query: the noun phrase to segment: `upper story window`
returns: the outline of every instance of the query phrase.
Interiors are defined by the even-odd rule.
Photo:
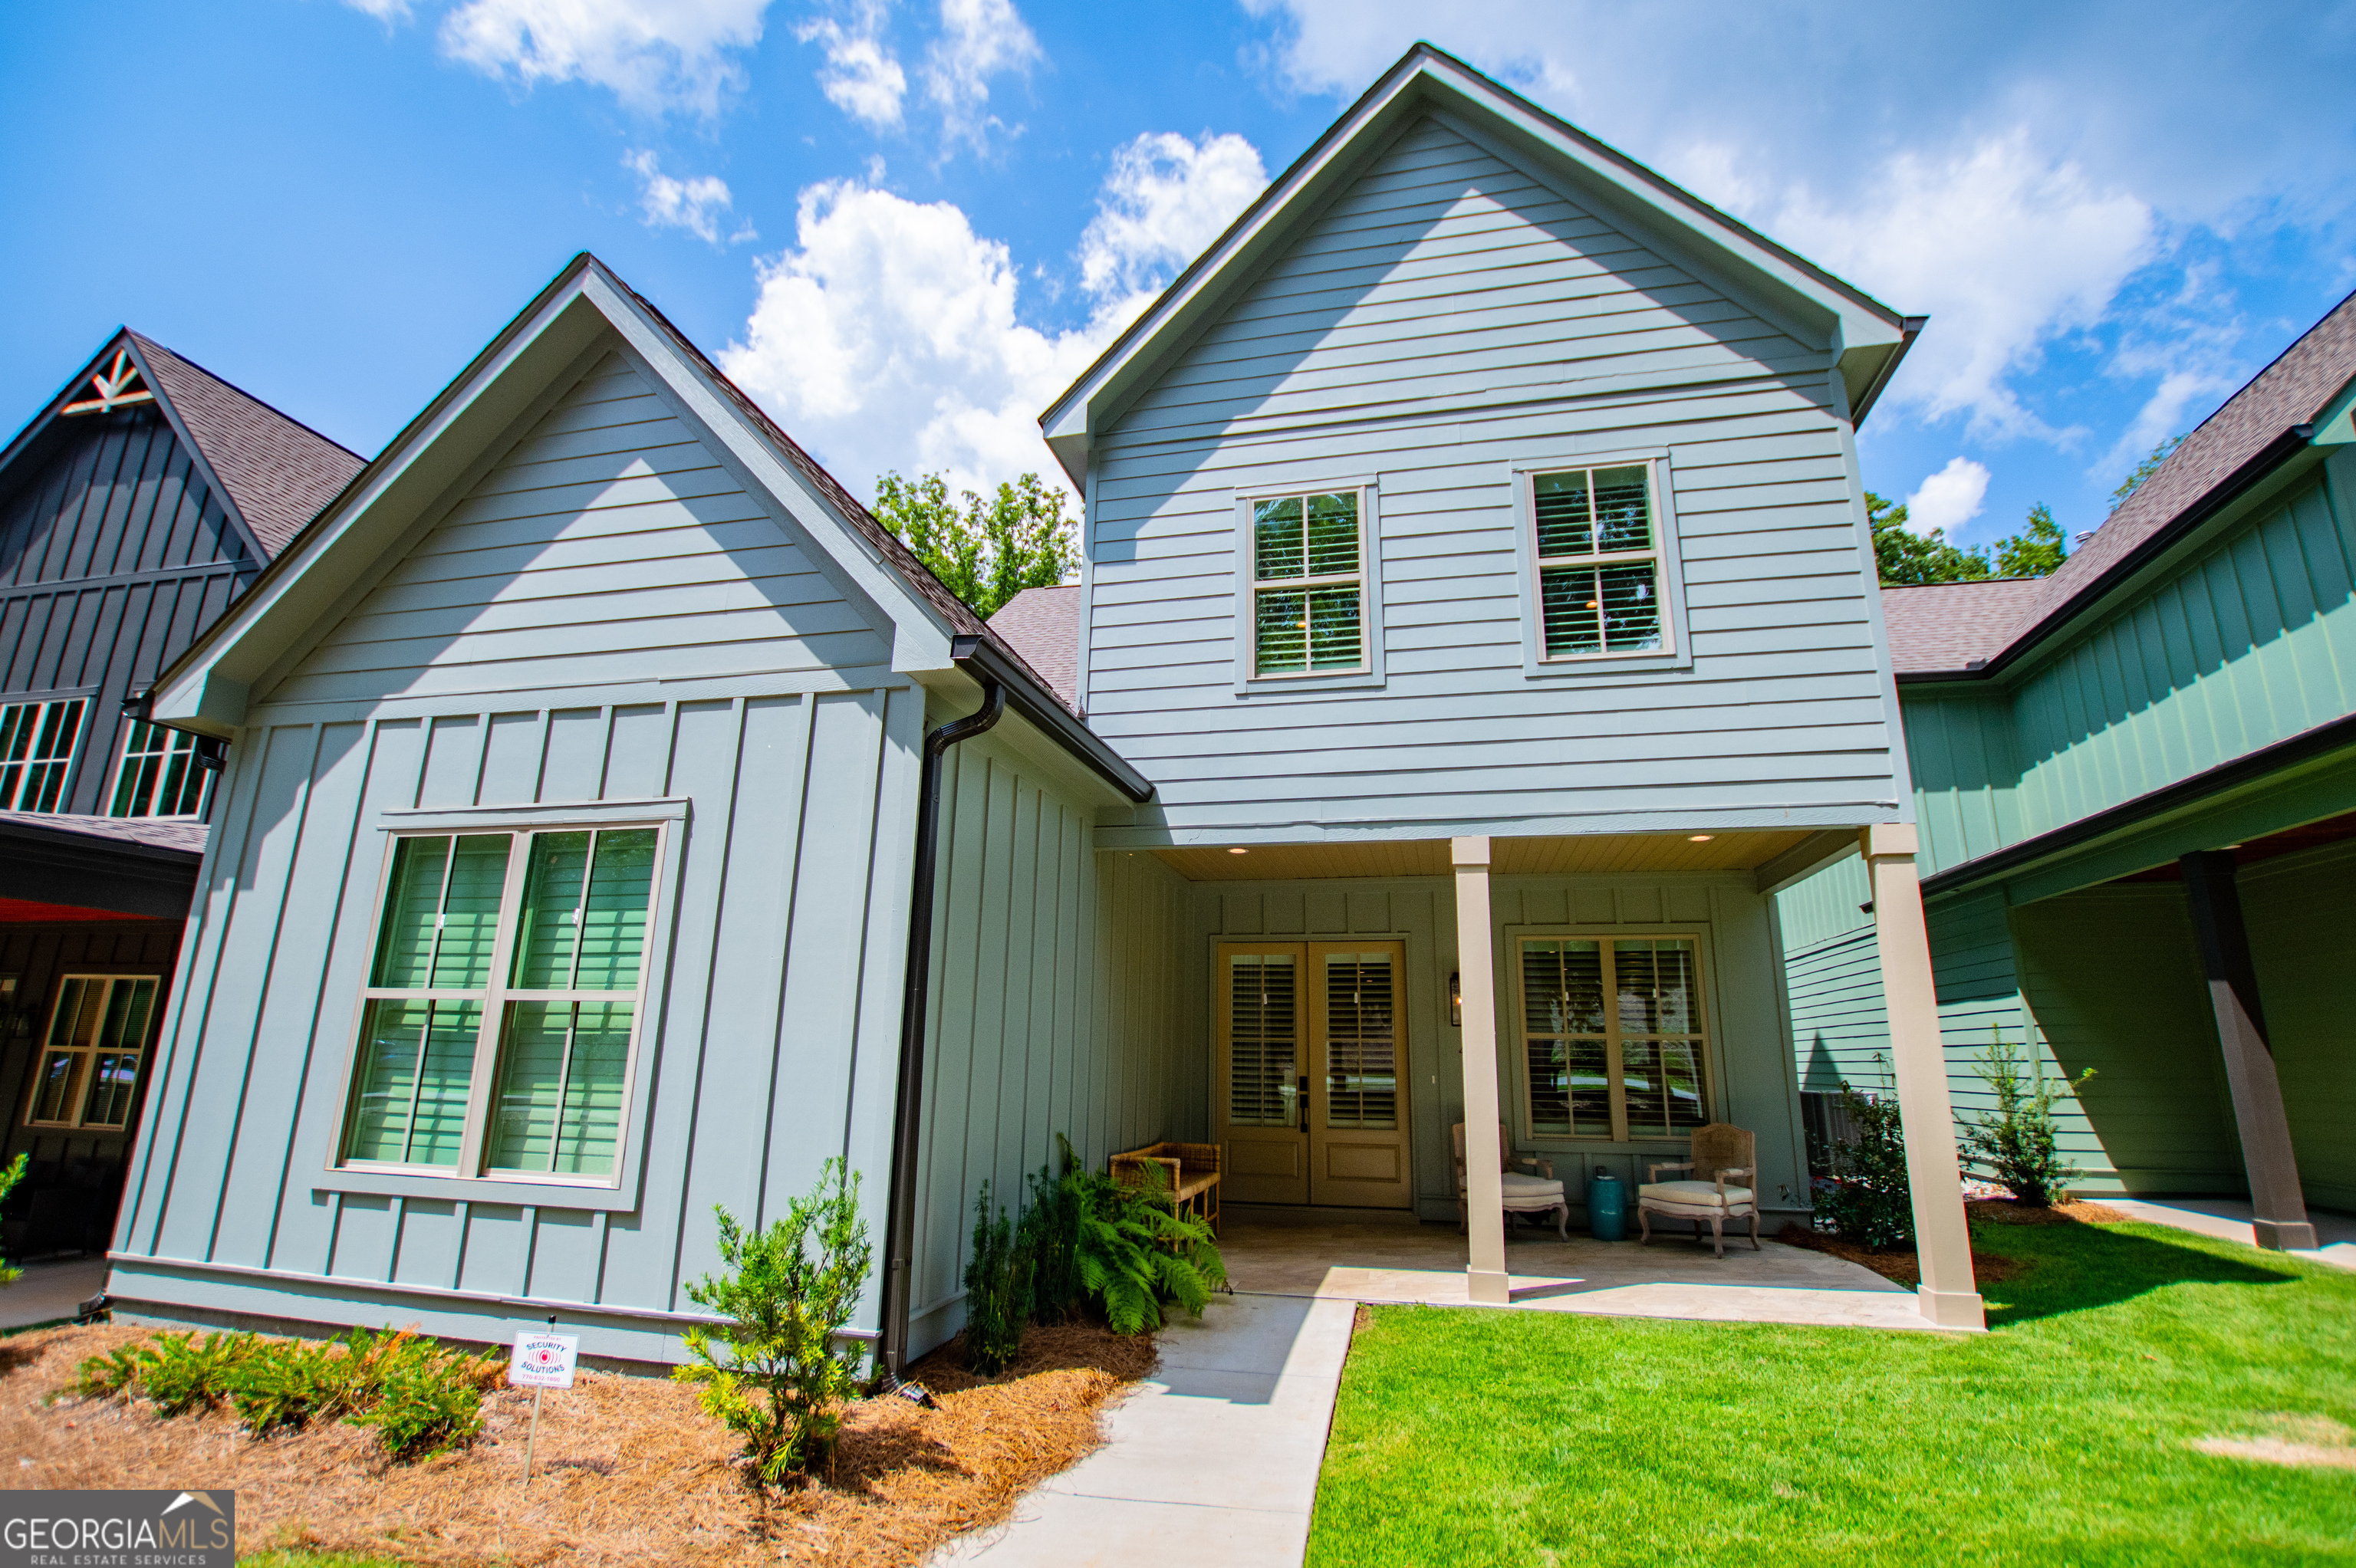
[[[1260,497],[1250,501],[1251,581],[1249,669],[1253,679],[1363,672],[1370,668],[1368,596],[1364,494],[1355,488]]]
[[[1708,1034],[1703,1015],[1697,944],[1693,937],[1521,938],[1518,948],[1530,1128],[1534,1135],[1627,1141],[1686,1136],[1708,1121]]]
[[[400,835],[394,840],[356,1049],[341,1157],[345,1167],[398,1168],[434,1174],[609,1184],[620,1168],[626,1103],[648,996],[649,923],[664,830],[649,825],[504,832]]]
[[[54,813],[64,809],[66,786],[89,699],[76,698],[58,700],[20,702],[0,707],[0,811]]]
[[[1648,464],[1633,464],[1533,474],[1530,480],[1543,654],[1547,659],[1662,652],[1667,648],[1670,630],[1665,608],[1661,533],[1656,524]]]
[[[197,763],[196,735],[134,720],[128,728],[109,815],[119,817],[195,817],[202,815],[210,773]]]
[[[61,980],[58,1000],[51,1016],[26,1120],[35,1125],[121,1129],[126,1125],[160,982],[155,976],[66,975]]]

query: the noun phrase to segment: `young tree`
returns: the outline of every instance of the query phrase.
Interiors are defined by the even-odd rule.
[[[1066,495],[1042,484],[1036,473],[1026,473],[1012,484],[1001,484],[989,500],[969,489],[954,503],[943,476],[933,473],[908,481],[894,471],[878,478],[873,513],[954,594],[981,615],[989,616],[1024,589],[1058,584],[1076,565],[1076,529],[1065,513]]]
[[[1997,541],[1997,574],[2007,578],[2047,576],[2059,568],[2066,555],[2064,534],[2046,504],[2040,502],[2030,507],[2023,531]]]
[[[1868,512],[1880,582],[1886,585],[1917,585],[1980,580],[1994,574],[1985,549],[1965,549],[1953,545],[1937,533],[1917,534],[1907,528],[1908,507],[1868,491]]]
[[[2158,469],[2168,457],[2185,438],[2184,434],[2177,434],[2159,443],[2136,466],[2111,496],[2112,507],[2115,511],[2147,480]]]

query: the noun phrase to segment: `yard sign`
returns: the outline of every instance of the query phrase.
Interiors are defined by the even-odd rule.
[[[568,1389],[573,1384],[578,1337],[527,1331],[517,1336],[507,1377],[510,1386]]]

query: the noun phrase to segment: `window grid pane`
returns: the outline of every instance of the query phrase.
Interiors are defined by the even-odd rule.
[[[127,731],[123,758],[109,814],[117,817],[201,816],[209,773],[196,764],[196,736],[135,720]]]
[[[1331,1129],[1395,1130],[1398,1125],[1397,1045],[1394,1024],[1394,979],[1389,954],[1328,954],[1325,958],[1327,1087],[1324,1125]]]
[[[1229,1122],[1238,1125],[1290,1127],[1297,1126],[1297,985],[1294,960],[1287,955],[1231,955],[1230,959]]]
[[[27,1123],[65,1126],[123,1126],[126,1122],[159,983],[155,976],[68,976],[61,978],[58,1000],[52,1012],[27,1116]]]
[[[1525,1030],[1531,1089],[1533,1131],[1583,1136],[1608,1136],[1611,1129],[1607,1041],[1605,1037],[1601,945],[1593,940],[1526,941],[1523,945]]]
[[[1254,507],[1255,538],[1255,578],[1259,581],[1272,581],[1303,576],[1307,552],[1303,533],[1304,505],[1301,496],[1259,501]]]
[[[74,699],[56,701],[18,703],[0,708],[0,809],[46,814],[60,810],[87,699]]]
[[[1533,527],[1538,560],[1537,610],[1544,656],[1550,658],[1654,652],[1668,645],[1661,609],[1661,570],[1647,468],[1640,464],[1532,475]]]

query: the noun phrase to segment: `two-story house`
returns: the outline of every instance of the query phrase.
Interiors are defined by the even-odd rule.
[[[1933,1321],[1977,1324],[1913,858],[1912,809],[1853,438],[1919,325],[1440,53],[1418,47],[1354,106],[1044,416],[1045,440],[1086,498],[1082,581],[980,623],[647,304],[591,257],[569,265],[156,684],[156,720],[227,744],[226,815],[207,864],[110,1288],[141,1311],[191,1317],[403,1323],[495,1340],[519,1315],[561,1314],[600,1355],[665,1360],[713,1253],[713,1204],[760,1220],[839,1155],[863,1177],[885,1264],[861,1325],[894,1365],[959,1326],[962,1238],[978,1184],[1012,1188],[1066,1136],[1086,1158],[1162,1136],[1224,1144],[1229,1207],[1456,1220],[1452,1128],[1465,1125],[1471,1296],[1506,1299],[1497,1142],[1632,1177],[1717,1119],[1753,1130],[1767,1208],[1805,1206],[1799,1104],[1770,897],[1826,864],[1863,853],[1878,896]]]
[[[210,741],[143,721],[134,702],[160,668],[180,655],[360,464],[359,458],[147,338],[119,330],[0,453],[0,1164],[26,1155],[29,1169],[0,1221],[0,1252],[11,1256],[102,1247],[113,1225],[115,1196],[201,855],[219,754]]]

